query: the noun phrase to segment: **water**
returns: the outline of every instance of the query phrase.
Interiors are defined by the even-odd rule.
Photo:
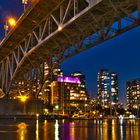
[[[0,140],[140,140],[140,120],[109,120],[105,119],[107,120],[76,120],[72,121],[62,120],[56,120],[48,121],[46,120],[43,122],[37,120],[33,121],[29,121],[23,122],[14,121],[0,120]]]

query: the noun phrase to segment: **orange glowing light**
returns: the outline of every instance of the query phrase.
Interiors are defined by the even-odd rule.
[[[22,102],[26,102],[26,101],[28,97],[26,96],[19,96],[19,97],[21,101]]]
[[[9,18],[8,20],[8,24],[12,27],[14,27],[16,24],[16,20],[13,18]]]
[[[62,25],[59,25],[58,27],[58,31],[61,31],[62,29]]]

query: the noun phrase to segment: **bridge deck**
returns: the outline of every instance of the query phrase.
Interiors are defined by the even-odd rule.
[[[65,49],[69,48],[71,45],[76,43],[80,41],[85,37],[86,37],[98,31],[99,29],[99,25],[98,25],[100,22],[101,24],[103,17],[107,26],[111,19],[112,21],[112,23],[118,20],[122,17],[127,16],[123,13],[119,12],[117,16],[112,18],[112,14],[114,11],[115,10],[111,7],[110,6],[106,7],[104,6],[106,2],[104,1],[95,6],[84,14],[80,16],[73,22],[72,22],[66,26],[65,27],[61,32],[57,32],[53,34],[54,35],[44,41],[33,49],[32,51],[33,52],[29,52],[28,58],[25,58],[24,62],[21,64],[24,65],[24,69],[19,70],[18,73],[20,74],[23,72],[25,72],[31,69],[31,65],[36,66],[41,62],[46,59],[46,60],[52,56],[57,56],[59,48],[64,47],[65,47]],[[130,12],[134,11],[136,8],[136,2],[135,4],[133,0],[131,4],[129,0],[129,4],[127,3],[124,4],[124,9],[126,8],[130,10]],[[32,54],[31,56],[30,53]]]
[[[107,26],[111,19],[113,23],[126,15],[125,13],[121,11],[117,11],[117,7],[119,10],[120,4],[125,9],[126,9],[131,13],[135,10],[137,5],[136,1],[132,0],[123,0],[119,2],[116,2],[116,0],[112,1],[114,3],[115,7],[116,8],[106,3],[110,1],[108,0],[104,0],[98,4],[82,14],[73,19],[69,21],[69,24],[65,25],[64,29],[63,30],[59,32],[55,32],[48,38],[47,38],[37,45],[30,51],[27,54],[25,58],[20,64],[18,72],[20,74],[25,72],[31,69],[31,65],[36,66],[42,61],[45,59],[50,58],[50,56],[54,56],[58,54],[57,50],[63,46],[66,49],[70,47],[71,45],[81,41],[81,37],[83,38],[82,39],[100,30],[99,24],[104,20],[104,22]],[[48,15],[49,15],[53,8],[51,7],[55,7],[59,5],[63,0],[47,0],[49,1],[40,0],[34,7],[34,8],[19,20],[17,26],[3,41],[1,45],[0,51],[2,55],[0,56],[0,60],[4,59],[8,54],[10,54],[19,42],[21,40],[35,28],[42,19]],[[116,14],[112,14],[116,11]],[[25,66],[21,68],[21,65]]]

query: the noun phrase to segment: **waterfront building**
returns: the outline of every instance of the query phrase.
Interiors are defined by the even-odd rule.
[[[49,72],[49,68],[46,62],[45,62],[41,65],[40,70],[42,71],[41,75],[39,72],[41,71],[37,70],[36,70],[31,73],[35,75],[33,79],[31,79],[15,81],[14,87],[11,91],[10,94],[10,98],[14,99],[21,94],[22,95],[27,95],[29,98],[42,100],[48,109],[54,107],[55,110],[55,107],[59,106],[59,110],[63,110],[67,112],[79,110],[84,110],[86,105],[87,105],[87,98],[88,98],[86,90],[85,81],[85,77],[82,73],[78,72],[73,73],[70,77],[68,77],[64,76],[62,70],[58,68],[54,69],[50,74]]]
[[[138,109],[140,106],[140,78],[138,79],[132,80],[128,80],[126,83],[126,90],[127,104],[128,109],[132,109],[130,110],[134,109]]]
[[[83,84],[78,77],[77,75],[77,77],[72,74],[73,75],[72,77],[60,76],[57,81],[53,81],[51,84],[51,92],[52,90],[51,102],[55,109],[56,105],[57,106],[59,111],[62,112],[71,113],[73,110],[73,112],[77,110],[85,111],[86,101],[87,103],[87,97],[85,85],[83,87]]]
[[[108,107],[113,106],[117,104],[118,104],[118,78],[116,73],[106,69],[103,69],[99,71],[97,77],[97,81],[98,97],[98,103],[102,106],[106,108],[110,108]]]
[[[86,95],[89,99],[86,89],[86,84],[85,75],[78,71],[73,73],[72,72],[71,77],[78,78],[80,82],[79,87],[79,89],[80,95],[84,95],[85,96]]]
[[[17,80],[15,80],[11,87],[10,94],[9,92],[9,96],[11,99],[15,98],[21,94],[23,95],[27,95],[31,97],[29,98],[35,99],[39,99],[44,101],[44,103],[49,103],[51,90],[50,85],[50,79],[48,75],[49,75],[49,68],[47,63],[45,62],[43,63],[42,63],[38,69],[34,69],[29,73],[28,73],[26,78],[21,78]]]

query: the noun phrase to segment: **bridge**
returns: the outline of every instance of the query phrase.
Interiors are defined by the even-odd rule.
[[[21,16],[18,21],[16,25],[4,38],[0,45],[0,88],[6,93],[8,93],[14,81],[22,78],[27,79],[33,79],[43,73],[43,67],[45,62],[49,66],[49,70],[52,71],[55,66],[59,63],[72,56],[78,53],[96,45],[115,36],[127,31],[139,25],[140,21],[140,0],[37,0],[35,4],[28,8]],[[39,73],[41,74],[34,74]]]

